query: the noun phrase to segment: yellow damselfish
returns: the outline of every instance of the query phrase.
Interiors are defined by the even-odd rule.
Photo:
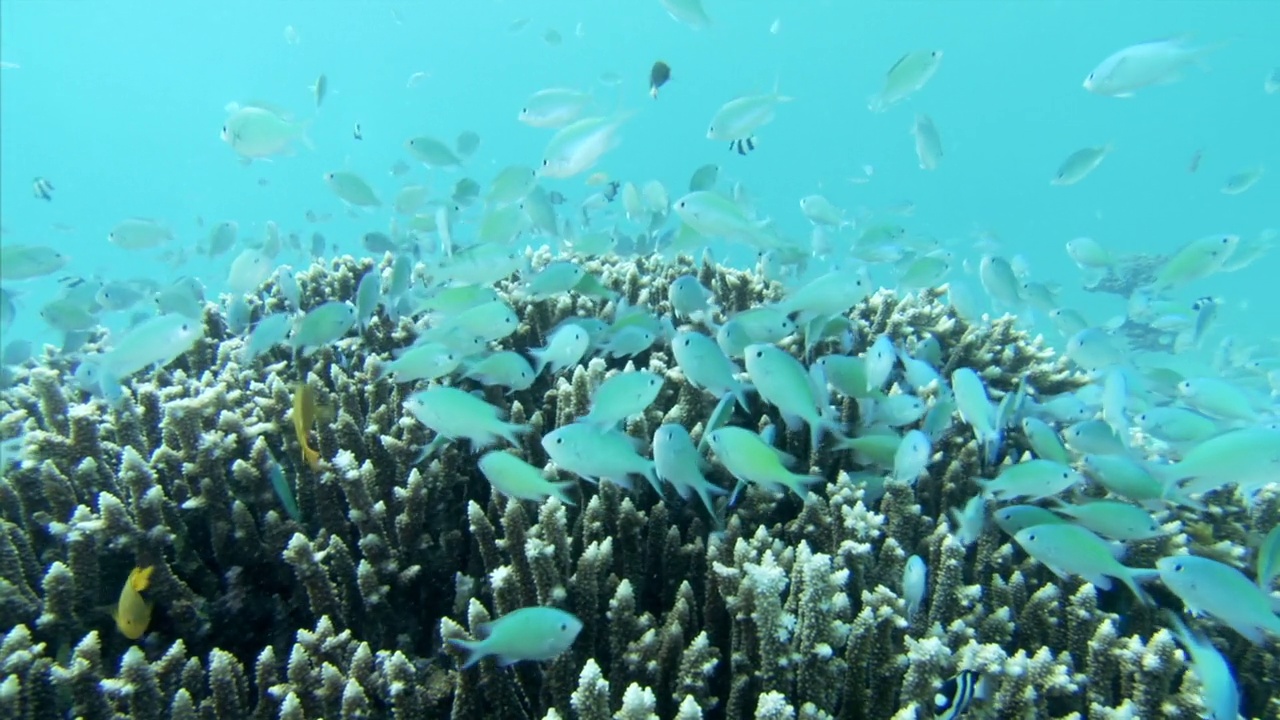
[[[317,414],[317,405],[314,392],[308,385],[300,383],[294,388],[292,418],[295,431],[301,451],[303,461],[314,471],[320,470],[320,461],[319,451],[309,445],[308,436]]]
[[[142,597],[141,592],[148,588],[154,565],[145,567],[135,567],[130,573],[122,589],[117,605],[110,610],[119,632],[131,640],[136,640],[144,634],[150,622],[153,604]]]

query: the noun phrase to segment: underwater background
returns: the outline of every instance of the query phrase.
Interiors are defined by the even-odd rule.
[[[1277,225],[1280,190],[1273,174],[1240,196],[1217,192],[1231,173],[1275,165],[1280,153],[1277,99],[1260,90],[1276,60],[1274,42],[1280,6],[1269,2],[1067,2],[750,2],[713,7],[714,27],[698,32],[672,20],[657,1],[621,6],[597,3],[220,3],[216,6],[114,2],[65,3],[18,0],[0,7],[0,38],[6,60],[23,65],[2,75],[0,199],[9,236],[66,248],[73,273],[111,275],[123,265],[158,274],[176,271],[103,241],[122,216],[163,218],[188,245],[201,233],[193,219],[234,218],[248,234],[274,219],[287,231],[305,231],[307,209],[337,216],[321,230],[341,247],[386,218],[347,219],[319,176],[339,167],[367,174],[384,193],[397,186],[385,169],[404,156],[403,139],[423,133],[448,137],[470,129],[484,140],[471,172],[482,179],[511,162],[536,162],[546,134],[514,121],[523,98],[543,87],[594,88],[602,110],[640,110],[602,170],[681,186],[696,167],[711,161],[748,187],[765,214],[801,238],[808,230],[795,201],[818,191],[845,208],[914,204],[913,228],[967,245],[983,230],[1029,261],[1038,278],[1064,284],[1066,302],[1101,322],[1123,309],[1079,290],[1079,276],[1061,247],[1070,237],[1092,236],[1116,252],[1165,252],[1214,231],[1254,235]],[[307,115],[311,85],[324,72],[334,92],[309,129],[318,151],[247,169],[231,159],[217,135],[227,101],[260,97]],[[1096,62],[1124,45],[1182,35],[1201,43],[1228,42],[1174,87],[1122,100],[1089,94],[1079,84]],[[774,83],[797,100],[783,109],[787,121],[760,134],[761,152],[733,158],[703,136],[710,113],[731,97],[771,89]],[[1236,273],[1209,279],[1195,292],[1225,297],[1220,333],[1276,335],[1265,290],[1278,268],[1273,257]],[[883,115],[866,111],[888,67],[908,48],[943,48],[947,60],[927,90]],[[1096,175],[1073,187],[1047,183],[1060,160],[1079,147],[1108,144],[1117,148]],[[917,168],[910,133],[913,111],[929,112],[943,133],[947,161],[934,173]],[[659,58],[673,67],[673,81],[656,104],[647,95],[647,70]],[[33,176],[50,177],[59,188],[55,203],[31,202]],[[21,314],[13,332],[47,339],[47,330],[31,312]],[[850,184],[865,163],[875,167],[873,183]],[[597,78],[610,71],[623,79],[617,87],[601,86]],[[292,46],[281,35],[291,24],[302,39]],[[554,47],[542,38],[549,28],[565,38]],[[407,77],[430,73],[416,88],[405,88]],[[514,35],[507,26],[527,17],[529,25]],[[1204,156],[1195,174],[1187,169],[1197,151]],[[47,289],[32,287],[32,308]],[[351,139],[358,122],[366,140]]]
[[[0,327],[0,713],[32,718],[367,717],[1047,718],[1280,717],[1280,530],[1280,326],[1274,282],[1280,274],[1280,1],[1018,1],[220,2],[8,0],[0,4],[0,246],[6,249]],[[559,136],[517,118],[532,94],[551,87],[590,93],[584,115],[617,119],[616,141],[571,177],[539,176],[514,204],[485,201],[504,168],[538,168]],[[405,350],[436,342],[456,354],[459,287],[492,291],[496,323],[473,327],[488,358],[510,349],[534,362],[523,386],[490,381],[468,358],[437,372]],[[1195,57],[1126,98],[1081,86],[1112,53],[1151,42]],[[126,372],[121,349],[174,339],[137,333],[175,291],[195,308],[177,346]],[[251,161],[219,132],[245,109],[264,108],[290,133],[286,148]],[[556,233],[523,216],[498,256],[471,254],[489,217],[552,193]],[[614,477],[557,456],[551,441],[593,414],[611,419],[581,454],[637,457]],[[769,98],[771,117],[752,126],[750,152],[707,136],[711,118],[734,98]],[[719,387],[699,380],[674,346],[690,332],[715,338],[736,373]],[[657,435],[675,424],[692,434],[697,482],[682,485],[663,472]],[[416,135],[455,145],[472,133],[480,144],[454,168],[425,167],[405,146]],[[661,379],[649,402],[600,410],[599,388],[645,371]],[[737,345],[723,338],[735,317],[781,310],[787,332]],[[937,69],[882,109],[901,57],[941,50]],[[1214,559],[1199,585],[1230,589],[1206,599],[1171,578],[1170,562],[1187,555]],[[312,339],[304,319],[349,302],[358,327]],[[1232,235],[1236,260],[1196,274],[1198,241]],[[1101,160],[1072,184],[1051,183],[1072,152],[1107,147]],[[576,322],[591,335],[590,354],[559,363],[558,331]],[[926,170],[913,132],[924,113],[942,137],[937,167]],[[236,259],[259,253],[273,265],[248,291],[233,290]],[[359,208],[326,174],[357,176],[382,202]],[[165,237],[129,248],[107,238],[134,218]],[[129,309],[79,306],[119,285],[142,290]],[[1084,269],[1065,245],[1089,237],[1112,259]],[[495,447],[524,464],[503,481],[477,461]],[[680,211],[701,190],[727,201],[712,221]],[[1025,533],[1058,522],[1087,533],[1048,545]],[[1016,273],[1017,288],[997,287],[979,269],[994,258]],[[248,354],[253,330],[276,317],[281,336]],[[1105,503],[1142,528],[1072,513]],[[1014,468],[1038,483],[1067,472],[1070,486],[1009,487]],[[764,344],[785,349],[775,365],[753,364],[743,354]],[[863,375],[886,344],[890,366],[875,388]],[[238,225],[232,246],[209,252],[220,221]],[[942,268],[919,285],[903,279],[926,257]],[[411,183],[426,193],[405,213],[392,201]],[[612,234],[607,251],[578,251],[576,240]],[[639,326],[649,341],[632,353],[618,339]],[[650,94],[654,61],[670,65],[670,80]],[[801,208],[815,196],[831,204],[836,221]],[[547,280],[568,263],[591,284]],[[795,366],[815,382],[775,389]],[[672,287],[699,288],[692,314]],[[624,198],[643,186],[646,208],[634,213]],[[477,181],[479,198],[458,199],[464,177]],[[1152,419],[1181,412],[1176,430]],[[690,176],[716,165],[709,185]]]

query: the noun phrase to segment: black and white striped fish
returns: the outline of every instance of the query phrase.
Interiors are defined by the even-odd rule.
[[[954,720],[962,716],[975,701],[985,699],[987,692],[987,678],[975,670],[963,670],[957,675],[945,681],[935,693],[933,705],[933,718],[943,720]]]

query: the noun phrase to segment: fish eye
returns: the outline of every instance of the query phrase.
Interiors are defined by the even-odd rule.
[[[1030,534],[1027,536],[1028,540],[1033,542],[1037,539],[1037,535],[1033,533],[1034,534]]]
[[[554,443],[558,445],[563,444],[563,438],[556,438]]]
[[[760,358],[763,356],[763,351],[759,350],[755,352],[755,357]]]
[[[1179,573],[1183,571],[1183,564],[1177,562],[1174,566],[1174,571]]]
[[[542,166],[545,167],[548,165],[548,160],[544,159],[542,162]]]
[[[689,338],[685,338],[683,342],[683,346],[687,346],[686,347],[690,345],[690,340]]]
[[[567,623],[561,623],[560,628],[561,631],[567,631]]]

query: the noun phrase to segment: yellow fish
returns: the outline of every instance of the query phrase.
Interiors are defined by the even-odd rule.
[[[309,445],[308,437],[310,430],[316,419],[318,410],[314,390],[304,383],[298,383],[294,389],[292,418],[295,431],[301,451],[303,461],[314,471],[319,471],[321,464],[321,459],[318,451]]]
[[[123,635],[131,640],[136,640],[144,634],[150,622],[153,604],[142,597],[141,592],[148,588],[154,565],[145,567],[135,567],[130,573],[122,589],[117,605],[110,611],[118,629]]]
[[[604,172],[595,172],[586,178],[586,185],[591,186],[599,186],[608,184],[610,181],[609,175]]]

